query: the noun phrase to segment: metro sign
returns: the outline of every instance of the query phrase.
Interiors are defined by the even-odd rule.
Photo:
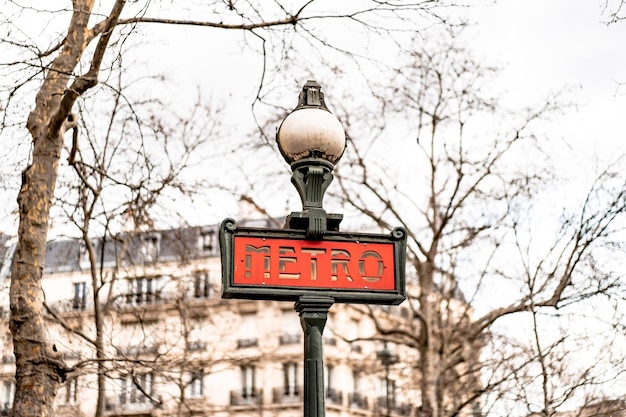
[[[233,219],[227,219],[222,224],[220,231],[220,244],[222,252],[223,298],[287,300],[297,301],[301,295],[321,295],[332,298],[337,302],[362,302],[384,304],[398,304],[404,301],[406,233],[404,229],[398,228],[388,235],[353,233],[327,232],[321,240],[307,240],[304,231],[289,229],[279,230],[237,227]]]

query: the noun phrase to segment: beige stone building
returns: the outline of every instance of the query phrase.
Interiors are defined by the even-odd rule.
[[[95,264],[92,269],[86,245],[78,240],[57,240],[49,243],[43,287],[45,294],[50,339],[73,370],[59,390],[55,406],[59,416],[93,416],[99,397],[106,416],[229,416],[286,417],[303,415],[303,333],[293,303],[272,301],[224,300],[221,296],[221,270],[216,226],[149,232],[93,242]],[[388,345],[400,360],[385,368],[377,355],[383,347],[383,340],[377,336],[371,313],[397,325],[410,324],[414,318],[406,305],[390,307],[336,304],[331,309],[324,333],[325,397],[327,416],[409,416],[420,403],[414,369],[417,354],[404,346]],[[14,360],[8,327],[9,266],[13,247],[9,238],[2,243],[1,292],[2,360],[0,366],[0,416],[10,409],[14,393]],[[270,227],[262,222],[248,226]]]

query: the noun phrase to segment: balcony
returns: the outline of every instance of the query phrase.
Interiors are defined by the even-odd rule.
[[[242,348],[253,347],[258,345],[258,339],[256,338],[250,338],[246,339],[239,339],[237,342],[237,346],[238,348]]]
[[[233,406],[253,406],[260,405],[262,401],[262,391],[257,389],[247,389],[245,390],[241,390],[231,391],[230,396],[230,404]]]
[[[63,357],[67,360],[76,360],[81,359],[82,356],[80,352],[76,351],[72,351],[68,350],[69,351],[64,352]]]
[[[160,291],[158,292],[146,292],[126,293],[122,295],[123,301],[126,305],[130,306],[134,306],[157,305],[162,304],[167,301],[167,297],[163,297]]]
[[[337,344],[337,339],[333,337],[327,336],[323,336],[323,344],[327,346],[336,346]]]
[[[403,404],[398,404],[391,409],[392,413],[392,414],[396,414],[402,416],[410,416],[411,414],[411,406],[410,404],[402,403]]]
[[[334,388],[327,388],[326,391],[326,397],[327,401],[329,404],[342,405],[343,401],[343,392],[340,391]]]
[[[164,304],[171,303],[176,300],[176,294],[167,292],[160,292],[151,294],[136,294],[124,293],[117,296],[115,302],[115,309],[119,315],[119,320],[123,323],[155,322],[163,319],[166,311],[163,307]]]
[[[58,314],[73,313],[79,313],[83,311],[89,310],[93,308],[93,304],[88,300],[84,298],[71,298],[57,301],[50,304],[49,306],[52,311]]]
[[[362,346],[358,344],[351,344],[351,350],[352,352],[361,354],[362,352]]]
[[[119,350],[124,356],[131,357],[137,357],[145,355],[154,355],[158,354],[160,345],[156,343],[151,345],[133,346],[127,346]]]
[[[286,404],[301,403],[303,400],[303,388],[300,386],[296,387],[290,387],[274,388],[272,391],[272,403],[277,404]]]
[[[15,363],[15,358],[14,354],[10,353],[12,354],[6,354],[2,356],[1,361],[2,364],[11,364]]]
[[[351,408],[355,408],[363,410],[368,410],[369,408],[368,400],[365,396],[360,393],[351,393],[348,395],[349,407]]]
[[[72,309],[75,311],[81,311],[86,309],[87,302],[86,298],[76,298],[72,299]]]
[[[196,340],[194,341],[188,341],[187,344],[187,351],[202,351],[206,349],[206,343],[203,341]]]
[[[408,416],[411,414],[411,405],[406,403],[400,403],[396,402],[394,398],[390,398],[389,408],[387,410],[387,399],[384,395],[380,397],[378,397],[376,407],[375,413],[383,415]]]
[[[300,342],[301,338],[301,334],[282,334],[279,339],[280,345],[295,344],[301,343]]]
[[[145,398],[141,401],[135,401],[133,402],[129,401],[127,397],[121,395],[118,397],[108,397],[105,402],[105,413],[110,416],[118,415],[121,416],[136,416],[134,415],[150,416],[155,415],[155,410],[160,408],[160,402],[153,402]]]

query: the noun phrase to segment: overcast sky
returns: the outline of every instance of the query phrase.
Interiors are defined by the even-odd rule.
[[[496,6],[471,8],[467,11],[477,22],[473,45],[476,49],[504,67],[503,75],[499,81],[510,94],[509,99],[532,103],[550,93],[569,87],[573,89],[570,98],[578,104],[578,111],[572,111],[561,121],[555,123],[554,129],[559,129],[574,143],[584,147],[590,145],[605,151],[610,148],[613,155],[617,149],[626,152],[626,137],[624,129],[626,118],[626,53],[623,47],[626,36],[626,22],[609,26],[604,23],[608,18],[602,14],[603,0],[501,0]],[[619,83],[625,84],[620,90]]]
[[[609,26],[604,23],[607,19],[602,9],[605,0],[501,0],[496,4],[487,6],[483,4],[467,8],[463,11],[476,25],[466,33],[468,44],[489,62],[500,66],[504,69],[496,81],[498,89],[507,91],[506,100],[513,106],[539,104],[551,93],[570,87],[569,99],[577,105],[559,119],[553,121],[549,128],[573,145],[580,159],[589,159],[591,149],[606,158],[626,152],[626,136],[624,128],[626,117],[626,54],[622,45],[626,39],[626,22]],[[247,63],[235,46],[232,53],[220,56],[222,72],[207,74],[207,68],[214,68],[215,47],[223,51],[226,38],[223,43],[208,42],[202,37],[201,54],[190,45],[186,48],[177,43],[177,50],[188,59],[185,66],[164,48],[161,52],[163,60],[168,63],[164,68],[172,78],[190,83],[189,89],[169,90],[188,102],[192,101],[189,97],[197,93],[194,86],[204,85],[207,94],[212,95],[212,89],[227,91],[239,87],[243,79],[258,79],[258,65]],[[242,101],[237,107],[249,109],[249,101]],[[15,196],[11,195],[9,199],[14,202]],[[625,84],[620,90],[619,82]],[[236,99],[234,94],[228,101]]]

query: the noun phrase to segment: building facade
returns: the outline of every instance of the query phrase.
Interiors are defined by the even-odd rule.
[[[45,295],[49,337],[72,370],[58,393],[55,407],[59,416],[91,416],[101,402],[105,416],[229,416],[288,417],[301,415],[303,408],[303,333],[293,303],[276,301],[226,300],[221,298],[221,270],[216,226],[139,233],[85,242],[69,239],[49,242],[43,285]],[[393,361],[381,362],[380,353],[384,345],[383,338],[377,335],[373,317],[399,326],[414,321],[411,311],[405,305],[390,307],[335,304],[330,311],[324,334],[324,365],[326,414],[330,416],[408,416],[419,404],[415,367],[417,353],[406,346],[386,345],[395,355]],[[9,265],[12,254],[12,243],[6,238],[2,243],[1,292],[2,362],[0,366],[0,413],[10,410],[14,393],[14,361],[8,324]],[[270,226],[262,222],[248,226]]]

